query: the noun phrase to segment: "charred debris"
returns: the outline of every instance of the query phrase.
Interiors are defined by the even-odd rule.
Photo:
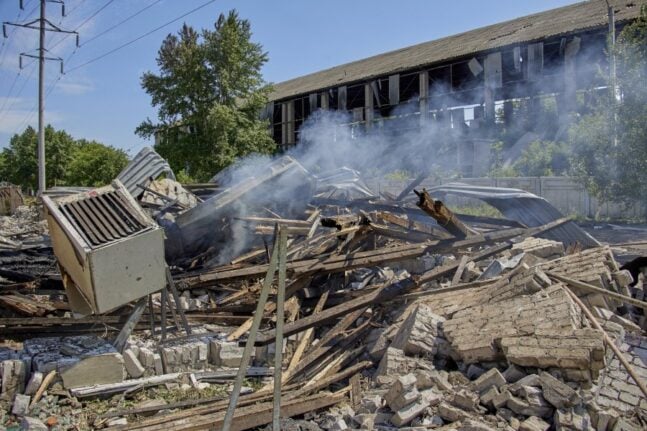
[[[9,184],[0,188],[6,213],[0,224],[0,327],[1,425],[35,429],[269,429],[320,430],[366,429],[541,430],[643,430],[647,423],[647,330],[644,257],[622,270],[609,246],[602,245],[544,200],[524,191],[451,184],[426,191],[418,179],[397,196],[374,194],[356,171],[344,168],[314,176],[288,155],[267,163],[249,176],[233,180],[224,172],[210,183],[182,187],[164,160],[147,148],[108,186],[93,190],[57,188],[43,198],[44,208],[20,206],[23,197]],[[452,195],[480,199],[500,210],[502,219],[456,214],[439,198]]]

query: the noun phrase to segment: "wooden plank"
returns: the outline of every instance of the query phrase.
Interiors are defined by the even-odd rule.
[[[330,321],[338,318],[356,310],[370,306],[370,305],[387,301],[405,293],[416,285],[412,279],[406,279],[383,287],[375,292],[350,301],[344,304],[327,309],[316,315],[308,316],[286,325],[284,328],[284,336],[287,336],[304,331],[309,328],[323,325]],[[256,341],[256,346],[261,346],[273,342],[275,337],[274,330],[269,330],[259,334]]]
[[[550,272],[546,273],[549,277],[567,284],[573,287],[590,292],[601,294],[619,301],[639,307],[646,311],[647,311],[647,302],[639,300],[635,298],[624,295],[614,292],[574,279]]]
[[[286,381],[287,376],[291,375],[293,371],[301,359],[305,351],[310,347],[314,334],[314,328],[308,328],[299,343],[294,353],[284,376],[284,381]],[[327,290],[320,296],[312,314],[315,315],[323,309],[331,291]]]
[[[288,393],[286,397],[290,399],[302,397],[309,393],[320,390],[334,383],[336,383],[374,365],[372,361],[367,360],[358,363],[335,374],[312,384],[304,386],[299,390]]]
[[[308,275],[304,275],[291,283],[286,290],[286,297],[291,297],[298,291],[306,287],[310,283],[311,279]],[[252,327],[253,317],[244,320],[246,321],[226,337],[228,341],[233,341],[237,340]],[[265,306],[264,311],[264,317],[269,318],[276,309],[276,303],[272,301],[268,301]]]
[[[310,226],[303,226],[305,227],[297,226],[286,226],[282,229],[286,230],[289,235],[304,235],[304,236],[308,234],[310,230]],[[256,234],[261,234],[265,235],[272,234],[275,227],[262,225],[259,225],[254,228]]]
[[[286,373],[286,381],[290,381],[311,364],[319,359],[325,354],[343,338],[342,332],[344,331],[356,320],[364,313],[367,307],[363,307],[358,310],[352,311],[345,315],[343,319],[330,329],[313,350],[314,351],[308,353],[301,361],[296,364],[290,373]]]
[[[292,399],[284,403],[281,408],[281,417],[287,418],[318,410],[339,403],[345,399],[346,390],[331,394],[322,393],[303,399]],[[225,430],[222,411],[199,417],[192,417],[164,423],[155,427],[145,428],[150,431],[179,431],[202,430],[206,429],[217,430]],[[272,421],[272,401],[238,409],[229,429],[233,431],[240,431],[259,427]],[[133,428],[120,428],[124,429],[135,429]]]
[[[525,237],[535,235],[551,229],[569,221],[569,218],[562,218],[542,226],[531,228],[514,228],[473,235],[468,238],[460,240],[452,239],[432,241],[418,244],[412,244],[344,255],[332,256],[325,259],[309,259],[288,262],[287,270],[295,273],[314,272],[334,272],[375,265],[418,257],[428,252],[443,252],[494,243],[523,235]],[[253,267],[217,272],[208,272],[182,278],[187,284],[198,286],[214,282],[239,278],[259,277],[267,270],[267,265],[258,265]]]
[[[49,386],[54,380],[57,374],[57,370],[52,370],[46,375],[34,396],[31,401],[30,407],[34,406],[41,398],[44,393],[48,388]]]
[[[361,395],[362,393],[361,388],[360,373],[353,375],[350,380],[351,392],[350,399],[351,397],[351,405],[354,409],[358,409],[361,399]]]
[[[459,283],[460,281],[466,265],[471,259],[467,257],[469,256],[463,255],[460,259],[458,266],[454,275],[451,282],[451,285],[455,285]]]
[[[240,220],[245,221],[259,223],[277,223],[281,225],[288,225],[306,227],[310,227],[312,223],[305,220],[283,219],[284,218],[279,219],[275,218],[261,217],[247,216],[249,217],[235,217],[236,220]]]
[[[280,431],[281,388],[282,382],[283,337],[285,294],[287,249],[287,232],[284,226],[279,226],[279,250],[278,279],[276,307],[276,343],[274,369],[274,380],[273,403],[272,426],[274,431]]]
[[[423,187],[422,192],[420,192],[413,190],[419,199],[416,205],[426,213],[435,219],[438,223],[441,226],[457,238],[466,238],[476,233],[462,222],[448,207],[444,205],[442,201],[433,199]]]
[[[118,352],[122,352],[129,337],[135,327],[139,321],[142,315],[147,303],[146,298],[141,298],[136,304],[130,316],[122,328],[122,329],[114,341],[113,345]]]
[[[231,261],[230,264],[235,265],[240,263],[245,262],[254,258],[262,255],[266,253],[264,248],[259,248],[257,249],[256,249],[239,256]]]
[[[231,393],[228,408],[223,420],[222,430],[226,431],[230,430],[242,384],[246,374],[246,369],[248,366],[255,340],[263,315],[263,313],[273,279],[279,263],[279,251],[281,247],[279,237],[283,240],[284,236],[275,235],[275,242],[269,264],[267,273],[263,282],[256,310],[248,338],[244,349],[240,367]]]
[[[69,390],[72,395],[78,398],[80,398],[109,395],[120,393],[139,386],[153,386],[175,381],[179,379],[184,373],[169,373],[155,376],[126,380],[122,382],[88,386],[75,388]]]

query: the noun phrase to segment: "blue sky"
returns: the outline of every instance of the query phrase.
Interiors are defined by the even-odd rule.
[[[47,62],[46,89],[51,89],[46,102],[46,121],[58,129],[64,129],[77,138],[93,139],[126,150],[132,155],[150,143],[136,136],[133,130],[146,117],[157,118],[148,96],[140,87],[140,77],[144,71],[157,71],[155,58],[161,42],[167,34],[177,31],[184,21],[196,28],[211,27],[219,13],[236,8],[242,18],[250,19],[255,40],[269,53],[269,61],[263,69],[265,80],[279,82],[319,70],[395,49],[576,2],[571,0],[457,0],[451,1],[429,0],[327,0],[323,1],[253,0],[217,0],[196,12],[145,37],[129,46],[86,66],[71,70],[203,4],[208,0],[65,0],[68,17],[62,18],[59,4],[47,3],[48,19],[66,29],[79,29],[81,48],[75,50],[74,36],[59,42],[61,35],[48,33],[46,45],[54,56],[70,58],[65,67],[69,72],[61,76],[57,62]],[[23,131],[27,124],[37,127],[37,64],[26,59],[24,68],[19,74],[18,53],[34,50],[38,45],[38,31],[8,27],[9,38],[0,42],[0,147],[6,147],[12,134]],[[18,0],[0,0],[0,20],[8,21],[35,19],[39,0],[24,0],[25,10],[20,12]],[[89,40],[150,4],[148,9],[119,27],[91,41]]]

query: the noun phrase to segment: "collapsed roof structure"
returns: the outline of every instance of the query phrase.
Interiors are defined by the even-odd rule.
[[[24,339],[22,347],[0,349],[3,397],[9,422],[19,420],[27,427],[61,419],[73,426],[114,429],[196,429],[201,428],[250,429],[274,422],[273,409],[280,408],[280,427],[306,429],[382,429],[447,426],[456,429],[628,429],[645,425],[646,328],[645,269],[620,270],[612,249],[594,239],[543,200],[522,190],[470,187],[455,183],[417,192],[417,179],[396,197],[373,192],[356,172],[346,168],[313,176],[292,157],[282,157],[255,169],[255,173],[223,185],[202,200],[169,178],[157,179],[144,169],[130,176],[133,197],[121,182],[96,190],[45,199],[50,225],[18,231],[3,245],[0,331],[5,338]],[[453,195],[479,198],[501,210],[499,218],[454,214],[438,197]],[[93,410],[95,398],[111,398],[109,411]],[[122,396],[135,396],[143,401],[134,407],[121,407]],[[180,401],[160,401],[160,397],[183,393],[196,395]],[[246,394],[242,382],[256,380],[261,384]],[[74,405],[83,406],[88,416],[73,416]],[[15,216],[34,221],[38,215],[20,212]],[[80,291],[92,306],[74,300]],[[226,241],[241,241],[238,247],[226,247]],[[81,247],[66,247],[72,237]],[[97,276],[112,271],[112,281]],[[145,233],[157,242],[141,242]],[[69,310],[90,315],[74,318]],[[86,285],[78,274],[91,277]],[[148,149],[144,157],[157,157]]]

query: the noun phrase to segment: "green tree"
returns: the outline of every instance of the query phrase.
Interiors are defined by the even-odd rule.
[[[213,30],[204,29],[199,33],[191,27],[185,24],[177,35],[171,34],[166,37],[158,51],[157,62],[161,73],[146,72],[141,79],[142,87],[151,97],[153,106],[158,107],[158,122],[154,123],[148,118],[135,131],[142,137],[158,136],[155,149],[167,159],[175,171],[184,170],[186,174],[198,180],[205,180],[233,162],[236,158],[252,153],[270,153],[275,150],[275,144],[267,132],[268,122],[259,120],[259,115],[266,103],[270,88],[262,79],[261,68],[268,59],[260,44],[251,41],[251,27],[249,21],[240,19],[236,11],[232,10],[227,15],[221,14],[217,20]]]
[[[38,136],[35,130],[29,125],[21,135],[15,134],[10,140],[9,146],[3,150],[4,167],[1,173],[3,179],[27,188],[37,189],[38,169],[37,146]],[[64,183],[66,171],[75,143],[73,138],[63,130],[57,132],[51,125],[47,125],[45,129],[46,177],[48,187]]]
[[[45,130],[46,170],[47,187],[58,185],[89,186],[100,186],[108,183],[124,168],[128,161],[125,152],[102,144],[95,141],[77,140],[63,130],[56,130],[49,124]],[[36,190],[38,175],[37,148],[38,135],[30,125],[23,133],[14,135],[10,140],[9,146],[0,153],[0,180],[8,181],[27,189]]]
[[[569,166],[569,154],[564,144],[553,141],[534,141],[528,145],[519,158],[514,164],[514,168],[519,172],[521,176],[557,176],[565,174],[568,170]]]
[[[640,17],[634,22],[626,26],[620,34],[613,52],[617,62],[617,82],[620,98],[615,94],[614,85],[609,85],[609,93],[601,97],[592,113],[583,117],[572,128],[569,135],[574,154],[572,162],[573,171],[595,196],[606,202],[630,203],[637,200],[647,206],[647,124],[647,35],[647,7],[643,5]]]
[[[79,140],[74,151],[70,162],[67,168],[66,180],[68,184],[78,186],[98,187],[110,183],[128,163],[128,158],[126,153],[122,150],[93,141]]]

